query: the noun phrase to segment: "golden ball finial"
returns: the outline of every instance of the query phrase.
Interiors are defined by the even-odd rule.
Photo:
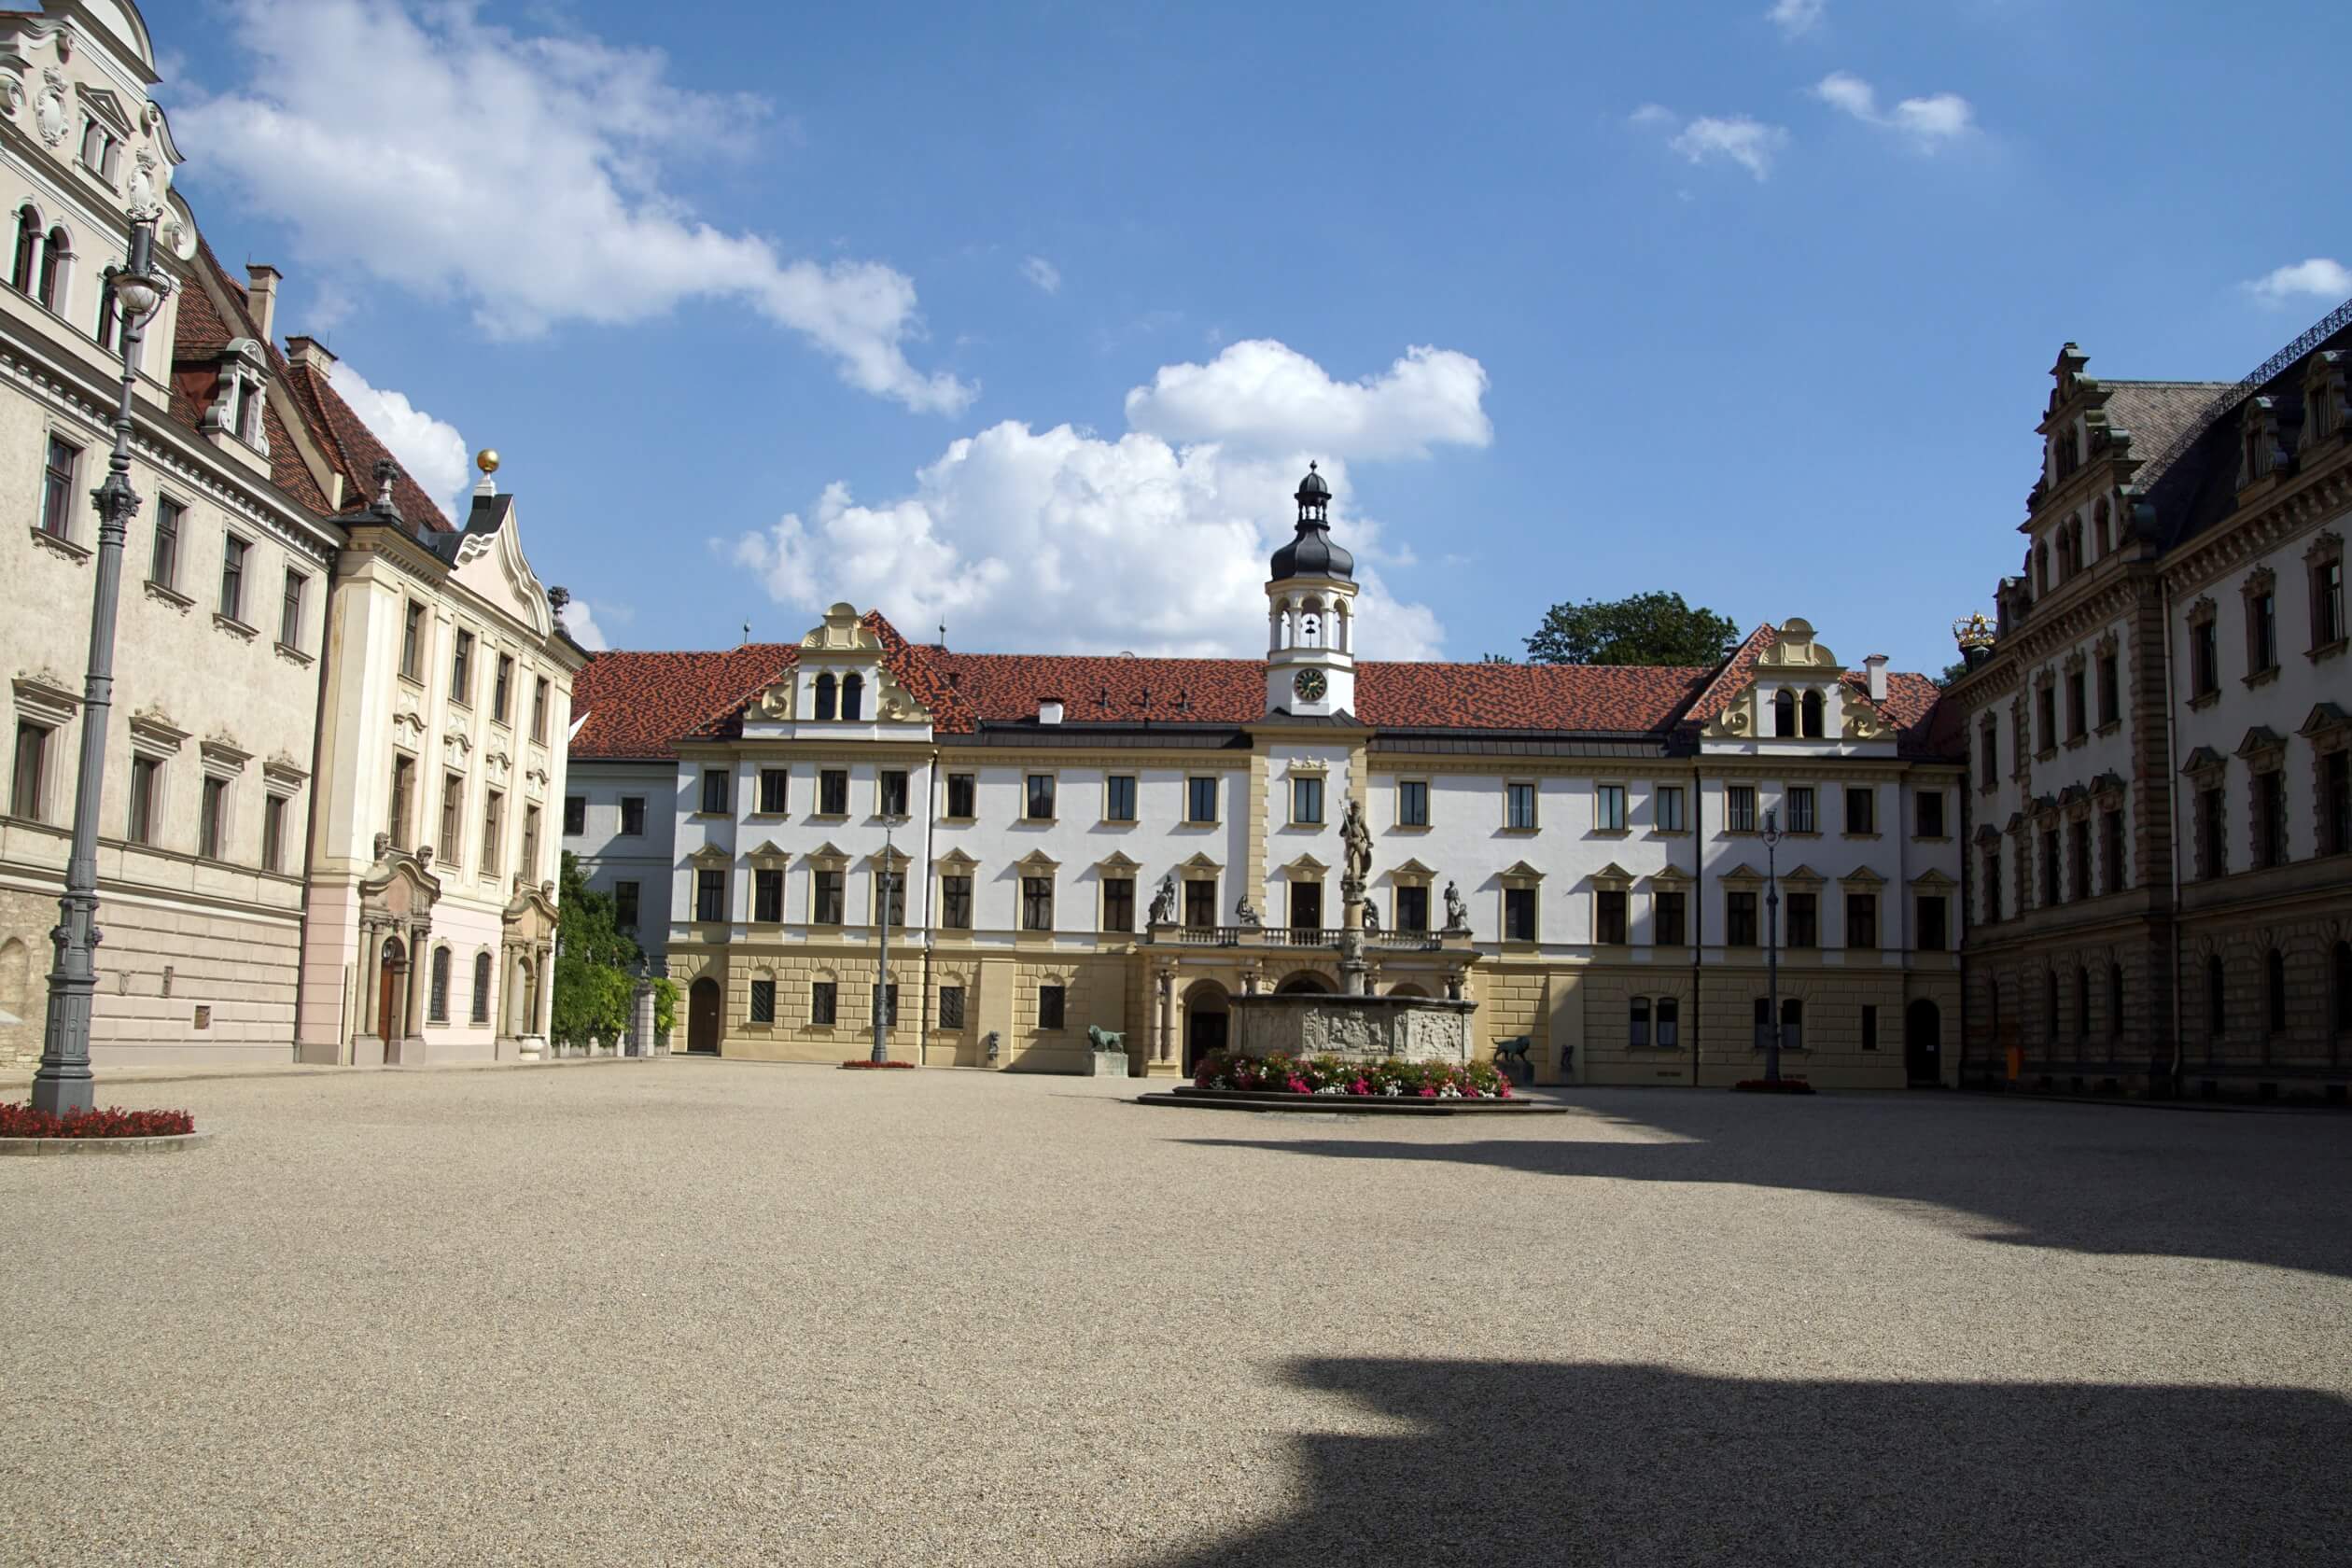
[[[500,456],[495,449],[485,448],[476,454],[474,461],[477,468],[485,475],[496,472],[500,465]]]

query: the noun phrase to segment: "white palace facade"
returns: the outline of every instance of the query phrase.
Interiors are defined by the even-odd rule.
[[[1081,1062],[1089,1025],[1123,1033],[1137,1071],[1176,1075],[1225,1041],[1229,999],[1248,990],[1337,987],[1341,812],[1358,803],[1374,834],[1372,982],[1379,990],[1475,998],[1480,1047],[1525,1037],[1542,1082],[1725,1085],[1757,1073],[1767,1000],[1767,869],[1779,878],[1779,989],[1791,1069],[1827,1086],[1941,1082],[1958,1032],[1962,768],[1929,679],[1840,662],[1802,619],[1760,627],[1716,666],[1679,668],[1371,663],[1361,659],[1352,560],[1330,537],[1324,482],[1310,473],[1297,494],[1296,537],[1272,558],[1262,660],[971,654],[907,642],[877,613],[838,604],[799,641],[707,653],[602,653],[578,679],[566,842],[686,993],[686,1048],[760,1059],[836,1061],[868,1053],[885,920],[889,924],[891,1055],[926,1065],[1057,1071]],[[1768,862],[1767,819],[1783,831]]]

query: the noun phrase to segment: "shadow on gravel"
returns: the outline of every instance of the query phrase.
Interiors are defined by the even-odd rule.
[[[2352,1491],[2343,1487],[2336,1459],[2352,1449],[2352,1403],[2317,1393],[2228,1388],[1784,1382],[1717,1379],[1640,1365],[1549,1366],[1406,1360],[1316,1360],[1292,1366],[1298,1387],[1349,1395],[1373,1413],[1416,1429],[1408,1435],[1309,1435],[1301,1440],[1311,1505],[1282,1523],[1200,1550],[1146,1561],[1169,1567],[1246,1564],[1959,1564],[2340,1563],[2352,1560]],[[1243,1480],[1210,1470],[1196,1482]]]
[[[1734,1097],[1634,1091],[1576,1101],[1617,1123],[1675,1134],[1682,1142],[1595,1141],[1547,1137],[1447,1141],[1361,1139],[1186,1139],[1197,1145],[1345,1160],[1445,1162],[1541,1176],[1740,1184],[1928,1205],[1988,1221],[1979,1239],[2101,1254],[2144,1254],[2255,1263],[2352,1278],[2352,1143],[2338,1126],[2315,1119],[2192,1117],[2098,1108],[1996,1108],[1940,1101],[1820,1099],[1760,1103]]]

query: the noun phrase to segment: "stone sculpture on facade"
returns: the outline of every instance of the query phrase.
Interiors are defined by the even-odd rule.
[[[1444,900],[1446,911],[1445,934],[1466,934],[1470,928],[1469,912],[1456,884],[1449,879],[1444,890]]]
[[[1176,898],[1174,879],[1171,874],[1163,876],[1155,893],[1148,914],[1148,924],[1155,927],[1167,925],[1172,921]]]
[[[1237,923],[1243,928],[1254,930],[1262,927],[1262,917],[1246,892],[1239,900],[1236,911]]]

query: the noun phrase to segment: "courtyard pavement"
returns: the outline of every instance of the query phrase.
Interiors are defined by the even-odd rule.
[[[2017,1103],[1933,1095],[1770,1100],[1676,1090],[1575,1093],[1576,1115],[1522,1122],[1259,1116],[1139,1108],[1111,1081],[667,1061],[569,1071],[373,1073],[140,1084],[141,1103],[186,1104],[219,1139],[174,1157],[0,1161],[7,1434],[0,1445],[0,1563],[1037,1564],[2323,1563],[2352,1560],[2352,1119]]]

